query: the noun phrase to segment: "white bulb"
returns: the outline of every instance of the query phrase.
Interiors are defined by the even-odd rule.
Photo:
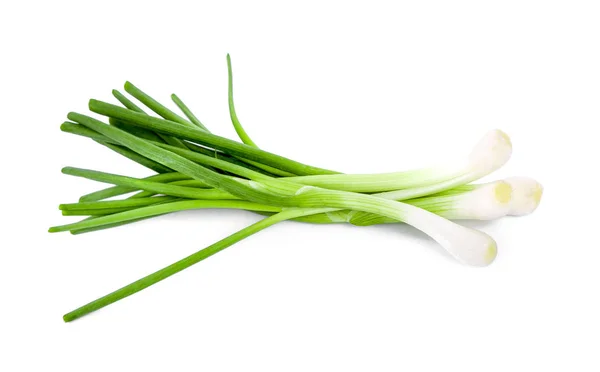
[[[511,208],[507,215],[520,216],[530,214],[538,207],[543,193],[543,189],[542,185],[533,179],[525,177],[512,177],[504,180],[509,183],[513,189],[513,195],[511,203]]]
[[[498,169],[508,161],[512,153],[512,145],[509,136],[501,131],[496,129],[489,132],[479,141],[469,156],[469,167],[473,173],[482,177]]]
[[[450,211],[443,216],[452,219],[465,219],[488,220],[496,219],[507,215],[511,209],[512,205],[512,188],[509,183],[502,181],[498,181],[478,186],[475,190],[454,196],[455,200]]]
[[[440,242],[444,248],[458,260],[467,265],[479,267],[487,266],[493,262],[497,255],[497,244],[490,236],[478,230],[470,229],[460,225],[456,224],[455,231],[447,233]]]
[[[480,231],[462,226],[451,221],[419,208],[404,203],[405,212],[402,220],[426,233],[435,240],[445,249],[460,262],[472,266],[487,266],[493,262],[497,254],[497,246],[495,241],[488,235]]]

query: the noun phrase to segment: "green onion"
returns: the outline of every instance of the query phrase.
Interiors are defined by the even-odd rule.
[[[511,140],[500,130],[491,131],[479,141],[466,159],[444,165],[413,170],[378,174],[344,174],[305,164],[259,149],[239,122],[233,99],[233,76],[230,58],[227,54],[229,116],[242,143],[212,134],[182,100],[173,93],[170,97],[185,117],[174,112],[129,82],[125,83],[125,90],[160,118],[152,116],[120,92],[113,90],[113,95],[125,108],[95,100],[89,102],[89,110],[108,118],[109,124],[75,112],[67,114],[70,121],[60,125],[63,131],[89,138],[158,173],[144,178],[137,178],[72,167],[63,168],[63,173],[115,185],[78,198],[80,202],[60,204],[61,214],[89,216],[82,221],[51,227],[50,232],[86,233],[120,226],[179,211],[194,209],[238,209],[266,215],[264,219],[198,252],[65,315],[63,320],[71,321],[144,289],[208,257],[257,232],[285,220],[323,224],[334,223],[348,223],[361,226],[386,223],[407,223],[426,233],[459,261],[471,266],[487,266],[494,260],[497,254],[496,242],[485,233],[459,225],[451,220],[473,219],[488,220],[510,215],[524,215],[533,212],[539,204],[543,190],[540,184],[529,178],[513,178],[479,185],[471,183],[495,171],[507,162],[512,152]],[[130,193],[134,194],[119,200],[105,200]]]
[[[490,264],[495,256],[495,244],[490,237],[478,231],[465,228],[421,209],[405,204],[367,195],[334,190],[321,189],[311,186],[298,187],[290,183],[273,180],[260,182],[237,180],[217,174],[175,154],[159,148],[118,129],[106,125],[94,119],[75,113],[69,113],[68,118],[98,132],[147,157],[182,173],[188,174],[194,178],[203,180],[208,184],[237,196],[254,202],[304,208],[319,208],[324,207],[346,209],[378,214],[410,224],[431,236],[456,258],[465,263],[478,266]],[[437,229],[443,228],[447,233],[439,235]],[[449,239],[446,235],[451,233],[457,238]]]
[[[421,209],[405,204],[367,195],[334,190],[321,189],[311,186],[298,187],[290,183],[273,180],[260,182],[237,180],[217,174],[175,154],[159,148],[118,129],[106,125],[94,119],[79,114],[69,113],[69,118],[98,132],[145,156],[162,164],[194,178],[204,180],[207,184],[253,202],[303,208],[319,208],[324,207],[346,209],[378,214],[410,224],[431,236],[456,258],[465,263],[478,266],[491,263],[496,254],[489,253],[495,250],[495,244],[491,238],[483,233],[465,228]],[[443,228],[449,235],[452,230],[453,240],[437,233],[437,229]]]

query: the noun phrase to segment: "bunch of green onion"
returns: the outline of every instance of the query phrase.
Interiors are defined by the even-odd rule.
[[[63,131],[89,138],[154,171],[154,175],[142,179],[90,170],[66,167],[62,173],[114,185],[80,197],[79,202],[59,205],[64,216],[88,216],[82,221],[50,228],[50,232],[68,231],[77,234],[115,227],[182,210],[213,208],[240,209],[262,214],[265,218],[183,259],[64,315],[64,321],[71,321],[146,288],[216,253],[257,232],[284,220],[292,220],[310,223],[348,223],[360,226],[389,223],[407,223],[426,233],[459,261],[469,266],[486,266],[494,260],[497,254],[496,242],[484,232],[462,226],[452,221],[465,219],[490,220],[509,215],[525,215],[535,210],[541,199],[542,186],[530,178],[517,177],[483,184],[471,183],[498,169],[508,161],[512,151],[510,138],[500,130],[490,131],[478,142],[467,158],[455,163],[415,170],[378,174],[345,174],[308,165],[262,150],[252,141],[238,120],[234,106],[231,63],[228,55],[229,105],[231,121],[242,143],[212,134],[176,95],[170,96],[183,115],[182,116],[158,102],[129,82],[125,84],[124,90],[141,103],[143,108],[115,89],[112,93],[122,106],[95,100],[89,100],[89,110],[108,118],[108,124],[72,111],[61,127]],[[112,199],[126,194],[132,194],[124,199]]]

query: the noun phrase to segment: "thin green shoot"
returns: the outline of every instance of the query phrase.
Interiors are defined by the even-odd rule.
[[[172,94],[171,97],[172,100],[184,114],[189,120],[192,123],[201,129],[205,131],[209,131],[194,114],[188,107],[176,94]]]

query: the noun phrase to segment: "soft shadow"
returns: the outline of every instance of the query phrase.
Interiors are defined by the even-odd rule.
[[[453,221],[463,226],[468,227],[474,229],[483,229],[489,227],[491,227],[498,224],[498,220],[462,220],[458,221]]]

